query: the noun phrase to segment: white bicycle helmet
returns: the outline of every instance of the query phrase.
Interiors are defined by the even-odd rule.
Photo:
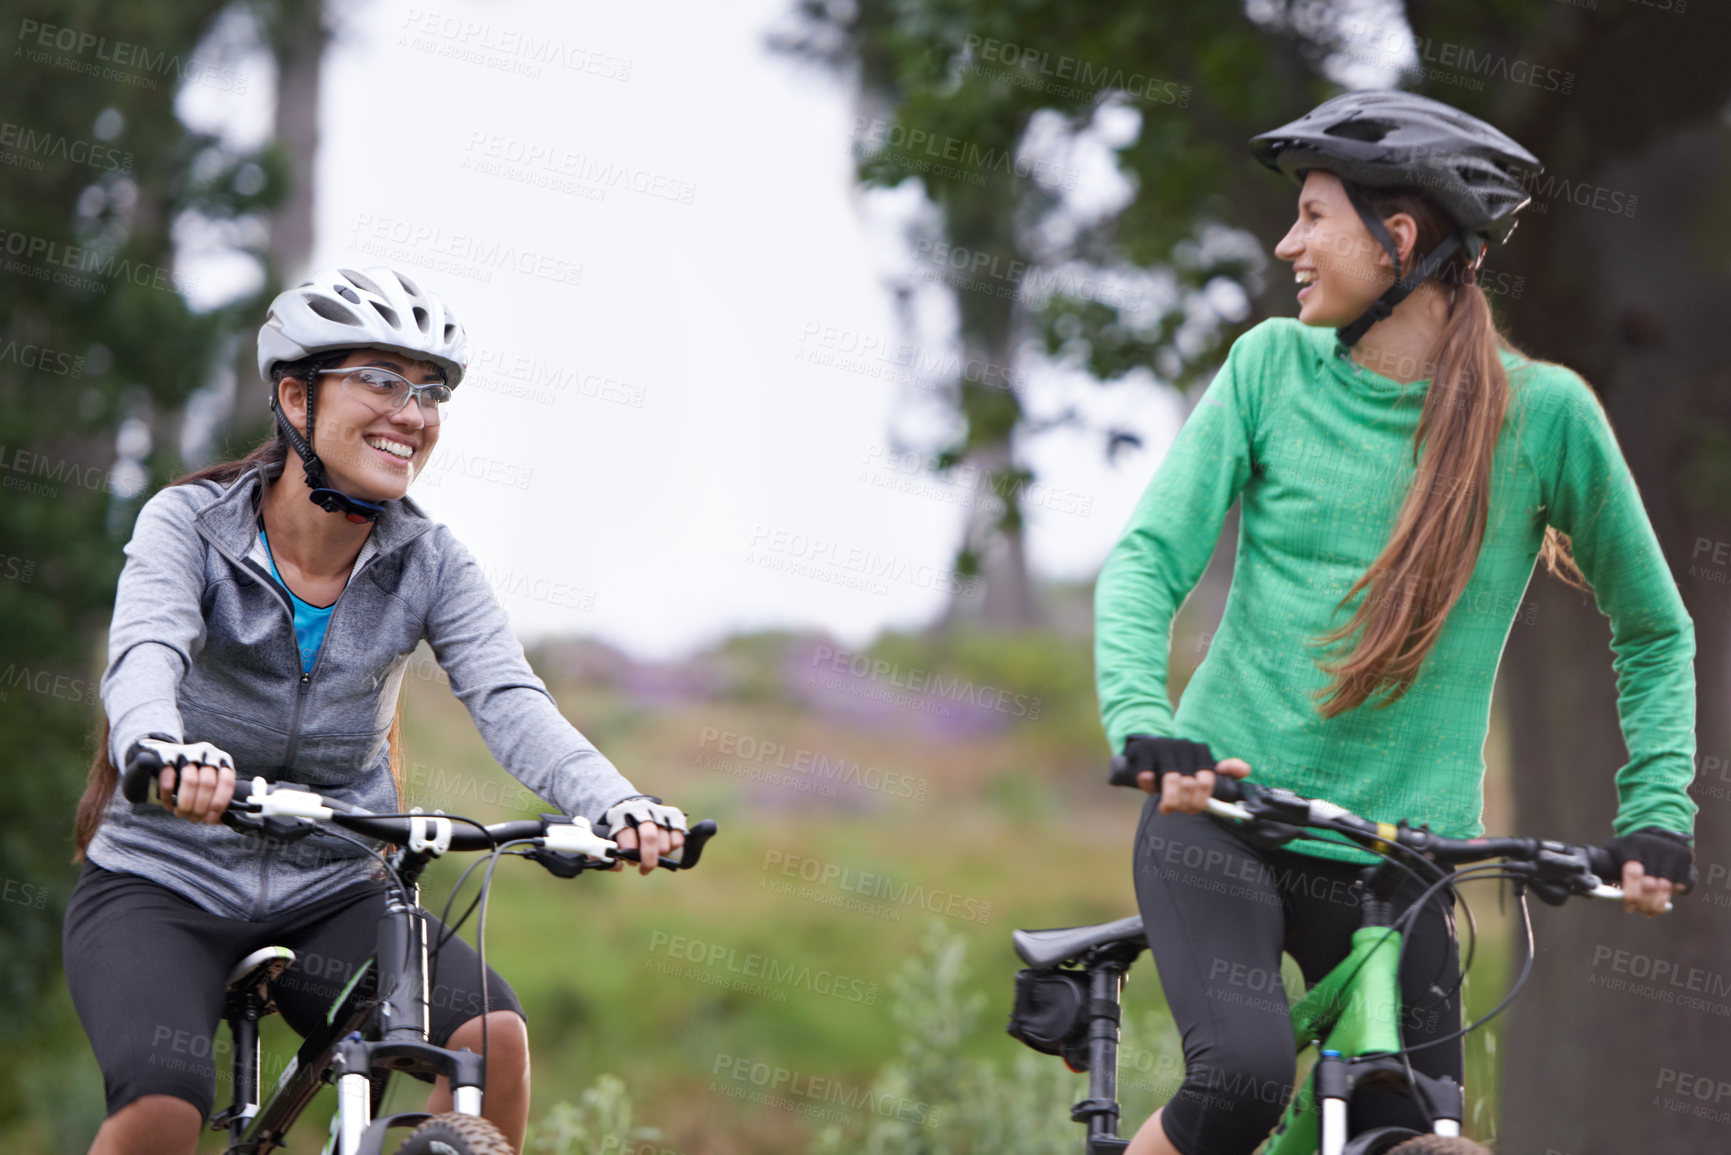
[[[435,363],[445,371],[447,384],[455,387],[463,377],[468,359],[468,342],[461,324],[440,298],[420,288],[409,276],[385,265],[359,270],[338,267],[322,270],[298,286],[280,293],[272,302],[258,336],[258,366],[266,381],[278,363],[295,361],[320,352],[357,347],[377,347]]]
[[[446,386],[455,387],[463,377],[468,359],[467,335],[449,308],[436,296],[419,288],[408,276],[386,265],[358,271],[340,267],[323,270],[273,299],[257,339],[259,371],[268,383],[275,367],[319,354],[357,348],[378,348],[436,364],[444,372]],[[274,386],[269,400],[280,433],[301,459],[313,503],[358,523],[377,519],[384,511],[383,505],[351,496],[329,486],[323,464],[312,450],[317,394],[316,381],[307,382],[305,435],[282,413]]]

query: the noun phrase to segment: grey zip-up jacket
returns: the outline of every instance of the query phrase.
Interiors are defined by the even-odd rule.
[[[471,555],[450,532],[406,499],[386,503],[336,604],[314,667],[304,675],[287,592],[255,553],[261,477],[254,469],[226,487],[210,481],[164,488],[142,507],[126,551],[109,638],[109,661],[99,689],[111,728],[110,754],[117,766],[134,741],[155,732],[183,741],[208,741],[232,755],[238,776],[293,782],[377,812],[394,812],[399,805],[389,763],[388,735],[407,663],[419,640],[426,639],[495,759],[530,789],[565,813],[597,818],[612,804],[640,793],[565,719],[528,663],[502,608]],[[350,843],[319,835],[289,843],[177,818],[157,803],[131,805],[117,791],[86,854],[100,868],[151,878],[219,915],[257,920],[369,878],[375,859]]]

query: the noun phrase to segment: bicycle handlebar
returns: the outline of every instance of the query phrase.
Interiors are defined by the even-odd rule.
[[[1614,858],[1602,846],[1574,845],[1548,840],[1509,837],[1453,839],[1434,834],[1427,827],[1373,822],[1323,799],[1306,798],[1284,788],[1266,786],[1217,774],[1208,813],[1250,825],[1275,836],[1290,830],[1289,840],[1307,829],[1326,830],[1365,848],[1382,853],[1397,845],[1447,866],[1501,859],[1516,866],[1543,900],[1555,904],[1568,894],[1622,901],[1622,888],[1604,883],[1603,878],[1619,876]],[[1113,757],[1108,780],[1112,785],[1135,787],[1137,777],[1122,754]]]
[[[397,816],[380,815],[288,783],[267,783],[263,778],[237,779],[233,796],[222,821],[237,829],[249,829],[263,819],[329,823],[397,846],[443,854],[446,850],[489,851],[508,842],[532,841],[538,861],[557,873],[578,873],[584,859],[641,861],[637,849],[623,848],[592,829],[587,819],[552,815],[482,825],[441,814]],[[165,764],[154,751],[140,748],[126,766],[121,783],[123,796],[133,803],[148,802],[150,786]],[[693,824],[680,850],[660,858],[659,865],[672,870],[691,869],[698,864],[705,844],[719,829],[712,819]],[[297,824],[292,830],[308,829]]]

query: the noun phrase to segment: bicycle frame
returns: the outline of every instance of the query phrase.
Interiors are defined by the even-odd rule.
[[[1351,952],[1292,1006],[1291,1015],[1296,1049],[1319,1043],[1322,1051],[1309,1082],[1292,1097],[1264,1155],[1341,1155],[1347,1143],[1347,1105],[1358,1080],[1371,1075],[1392,1076],[1424,1099],[1438,1135],[1458,1136],[1464,1100],[1460,1086],[1451,1080],[1434,1080],[1414,1071],[1415,1087],[1409,1082],[1404,1064],[1391,1057],[1401,1049],[1399,1025],[1402,1004],[1397,973],[1401,935],[1391,928],[1372,925],[1355,930]]]
[[[262,1109],[256,1102],[259,1059],[257,1019],[268,1010],[268,997],[245,989],[224,1013],[234,1034],[233,1105],[211,1121],[212,1128],[231,1132],[226,1155],[260,1155],[282,1145],[284,1134],[327,1080],[339,1084],[338,1107],[326,1155],[379,1155],[388,1128],[418,1124],[431,1116],[424,1112],[406,1112],[373,1120],[377,1092],[393,1070],[446,1078],[452,1087],[453,1113],[480,1116],[486,1060],[468,1049],[456,1053],[429,1043],[427,916],[419,904],[419,877],[429,863],[451,849],[500,852],[512,846],[562,879],[611,863],[640,861],[638,853],[595,832],[587,818],[550,814],[486,826],[463,817],[434,814],[377,815],[293,786],[257,778],[239,781],[222,822],[242,831],[263,830],[288,841],[309,835],[317,822],[328,822],[399,847],[385,865],[399,885],[388,890],[375,953],[334,1001],[323,1026],[311,1031]],[[145,802],[162,760],[149,750],[133,755],[121,776],[122,795],[131,803]],[[674,871],[696,867],[705,843],[718,831],[714,820],[703,820],[686,831],[682,847],[655,865]],[[258,952],[279,964],[291,951]],[[375,997],[368,998],[362,980],[370,976]],[[475,828],[458,830],[454,821]]]
[[[1426,892],[1452,888],[1455,879],[1435,869],[1496,861],[1475,876],[1513,879],[1524,915],[1528,891],[1555,906],[1573,896],[1623,902],[1623,891],[1603,882],[1621,869],[1607,848],[1515,837],[1448,838],[1423,826],[1368,820],[1326,800],[1220,777],[1206,811],[1251,833],[1254,844],[1275,849],[1316,829],[1379,853],[1384,862],[1363,872],[1363,924],[1353,933],[1349,954],[1290,1008],[1296,1050],[1320,1043],[1321,1054],[1308,1083],[1293,1096],[1263,1155],[1371,1155],[1420,1134],[1405,1127],[1382,1127],[1347,1138],[1347,1106],[1357,1086],[1368,1079],[1395,1083],[1415,1099],[1439,1136],[1459,1137],[1465,1097],[1459,1082],[1408,1070],[1399,1031],[1404,1009],[1397,975],[1401,945],[1391,905],[1398,885],[1389,855],[1395,847],[1432,864],[1436,879]],[[1080,1007],[1076,995],[1024,1002],[1021,973],[1008,1033],[1038,1050],[1062,1055],[1076,1070],[1085,1036],[1090,1097],[1074,1106],[1071,1118],[1087,1125],[1086,1155],[1120,1155],[1129,1144],[1118,1136],[1117,1049],[1121,1013],[1118,998],[1125,972],[1146,944],[1140,916],[1095,926],[1013,931],[1014,948],[1031,970],[1086,977],[1088,997]],[[1132,787],[1137,778],[1127,757],[1114,756],[1109,782]],[[1526,981],[1523,971],[1499,1012]],[[1533,946],[1527,921],[1529,965]]]
[[[481,1114],[485,1057],[468,1051],[452,1052],[428,1042],[429,1024],[427,920],[419,905],[418,875],[433,856],[420,850],[403,854],[396,870],[404,889],[391,889],[380,924],[377,949],[333,1003],[324,1023],[310,1032],[263,1107],[254,1106],[244,1089],[255,1088],[259,1058],[255,1025],[250,1032],[250,1046],[237,1028],[234,1062],[235,1105],[212,1121],[213,1129],[227,1126],[232,1136],[225,1155],[263,1155],[284,1143],[285,1133],[330,1078],[338,1085],[338,1105],[327,1155],[380,1155],[387,1129],[415,1125],[430,1117],[426,1112],[403,1112],[373,1120],[375,1072],[403,1071],[447,1077],[452,1087],[454,1112],[472,1115]]]

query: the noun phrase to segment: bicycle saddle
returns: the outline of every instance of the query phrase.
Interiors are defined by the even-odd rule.
[[[295,960],[295,953],[287,948],[279,946],[267,946],[251,953],[238,962],[231,971],[226,981],[225,990],[231,994],[255,990],[262,995],[266,983],[275,978]]]
[[[1076,957],[1089,949],[1123,941],[1143,942],[1144,930],[1142,917],[1138,915],[1107,923],[1081,927],[1034,930],[1014,930],[1011,935],[1015,951],[1029,965],[1036,968],[1053,967]]]

